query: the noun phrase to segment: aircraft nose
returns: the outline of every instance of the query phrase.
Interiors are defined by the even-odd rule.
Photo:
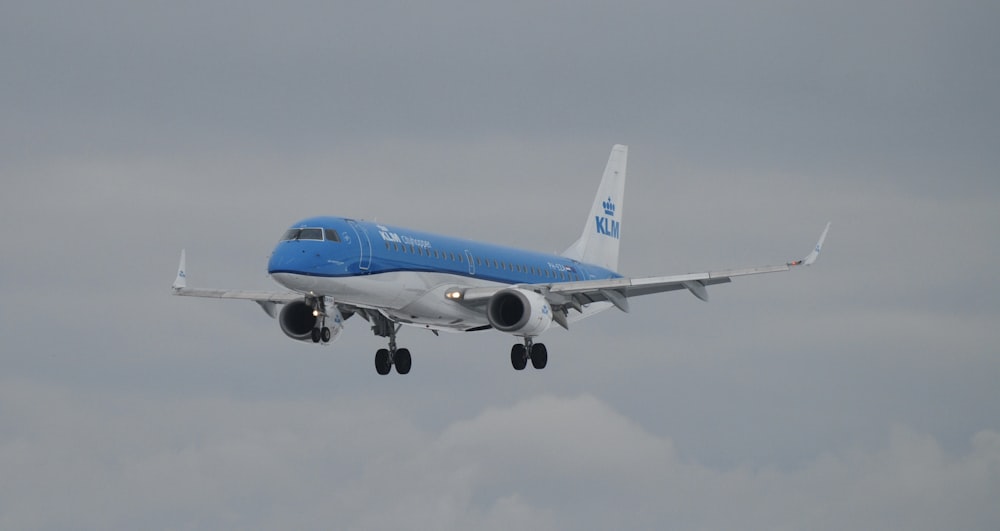
[[[268,262],[268,273],[271,274],[278,272],[286,271],[292,264],[295,258],[285,246],[279,244],[272,252]]]

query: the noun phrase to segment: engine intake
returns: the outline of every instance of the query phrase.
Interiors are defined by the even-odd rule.
[[[487,306],[487,317],[491,325],[497,330],[525,337],[533,337],[541,334],[550,327],[552,320],[551,309],[546,299],[541,295],[535,292],[521,289],[509,288],[498,291],[489,299]]]
[[[290,338],[302,341],[311,341],[311,334],[312,330],[317,324],[317,317],[313,315],[314,308],[303,300],[286,303],[279,314],[279,322],[281,330]]]

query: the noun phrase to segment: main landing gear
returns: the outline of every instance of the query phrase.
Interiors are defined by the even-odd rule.
[[[543,343],[533,343],[532,338],[525,338],[524,344],[515,344],[511,350],[511,362],[514,369],[519,371],[525,369],[530,358],[532,366],[536,369],[543,369],[547,364],[547,349]]]
[[[323,343],[327,343],[331,340],[332,334],[330,328],[322,325],[312,329],[311,334],[311,338],[314,343],[318,343],[322,341]]]
[[[387,337],[389,341],[388,349],[378,349],[375,355],[375,366],[378,374],[386,376],[394,365],[398,374],[408,374],[411,368],[412,360],[409,350],[405,348],[396,348],[396,334],[401,326],[396,324],[381,314],[372,312],[371,319],[373,323],[372,329],[374,334],[380,337]]]
[[[332,334],[331,329],[326,326],[326,319],[327,315],[325,306],[324,299],[320,297],[315,299],[313,303],[313,314],[316,318],[316,325],[311,331],[311,339],[313,343],[327,343],[331,340]]]

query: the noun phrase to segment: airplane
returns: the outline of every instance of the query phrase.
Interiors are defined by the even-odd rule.
[[[617,273],[627,162],[627,145],[614,145],[580,237],[561,254],[547,254],[344,217],[312,217],[293,224],[275,246],[267,266],[270,277],[289,291],[274,292],[187,288],[186,256],[183,249],[172,293],[181,296],[253,300],[272,318],[277,318],[281,330],[291,339],[325,345],[339,337],[347,320],[356,314],[370,324],[374,335],[388,339],[388,347],[376,350],[375,363],[377,374],[410,373],[413,359],[408,349],[397,347],[397,334],[404,325],[438,332],[468,332],[492,329],[517,337],[509,355],[514,369],[521,371],[530,363],[536,370],[547,366],[548,352],[544,344],[536,341],[553,323],[568,330],[572,323],[614,307],[628,313],[630,297],[685,289],[702,301],[708,301],[708,286],[730,282],[735,277],[785,271],[816,262],[830,226],[828,222],[814,248],[806,257],[777,265],[665,276],[629,277]]]

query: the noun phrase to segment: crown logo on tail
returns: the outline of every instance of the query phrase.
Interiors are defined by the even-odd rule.
[[[613,217],[615,213],[615,205],[610,196],[608,199],[602,203],[603,208],[606,215]]]

